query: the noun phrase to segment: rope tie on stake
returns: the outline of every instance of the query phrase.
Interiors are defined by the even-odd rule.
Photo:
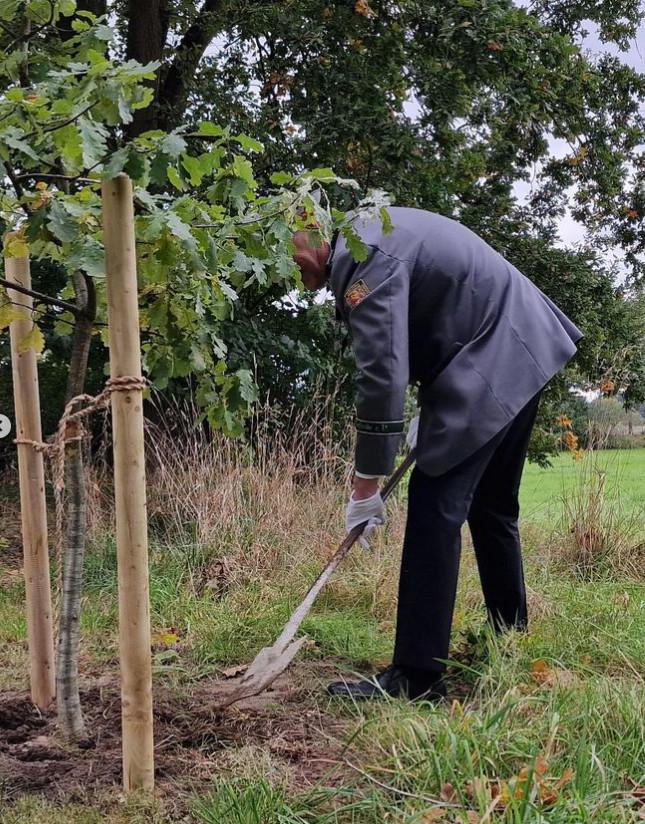
[[[56,524],[55,529],[56,538],[55,545],[59,580],[58,593],[61,593],[64,504],[65,472],[65,447],[67,443],[82,441],[88,433],[81,420],[109,404],[111,395],[115,391],[125,392],[143,390],[150,384],[145,377],[130,376],[108,378],[103,390],[97,395],[81,394],[72,398],[67,402],[54,434],[46,442],[17,437],[13,442],[17,444],[28,445],[38,452],[42,452],[51,462],[51,470],[54,495]],[[68,425],[74,427],[75,434],[67,434]],[[85,404],[81,409],[74,409],[80,404]]]

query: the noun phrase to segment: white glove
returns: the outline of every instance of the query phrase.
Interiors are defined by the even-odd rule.
[[[346,514],[346,529],[349,534],[355,527],[367,521],[367,524],[358,540],[363,548],[369,549],[369,541],[367,540],[376,527],[385,523],[386,519],[385,506],[379,491],[374,494],[367,498],[360,500],[355,500],[352,494],[347,505]]]
[[[416,448],[417,442],[418,431],[419,423],[419,415],[416,415],[410,422],[406,436],[406,442],[409,448],[412,449]]]

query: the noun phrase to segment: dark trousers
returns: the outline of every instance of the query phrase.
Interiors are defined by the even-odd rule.
[[[449,654],[450,635],[457,584],[461,545],[461,526],[468,519],[489,620],[497,630],[507,627],[525,628],[527,621],[526,597],[518,525],[519,506],[518,493],[530,435],[539,402],[539,393],[518,414],[510,423],[488,443],[462,463],[440,476],[430,477],[415,467],[410,477],[407,519],[400,578],[394,664],[434,671],[442,671]]]

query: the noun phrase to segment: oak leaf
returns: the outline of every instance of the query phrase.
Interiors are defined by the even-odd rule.
[[[10,325],[11,322],[15,320],[24,320],[29,318],[27,311],[13,306],[14,305],[8,303],[0,306],[0,330],[2,330]]]
[[[41,354],[44,348],[45,342],[44,335],[38,326],[34,324],[34,325],[29,333],[21,339],[18,345],[18,351],[22,353],[26,352],[32,348],[37,354]]]
[[[356,13],[367,18],[375,17],[375,12],[370,6],[368,0],[356,0],[354,8]]]
[[[22,233],[14,233],[5,237],[4,250],[4,258],[23,258],[29,256],[29,247],[27,241]]]

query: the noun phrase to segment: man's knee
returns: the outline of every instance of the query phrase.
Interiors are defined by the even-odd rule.
[[[496,525],[513,527],[517,525],[519,514],[519,502],[516,496],[501,496],[497,498],[474,498],[468,514],[469,525],[480,526]]]

